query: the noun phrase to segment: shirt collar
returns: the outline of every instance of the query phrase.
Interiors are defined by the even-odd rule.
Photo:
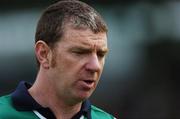
[[[31,86],[32,85],[23,81],[21,82],[20,82],[16,89],[11,95],[14,107],[18,110],[21,111],[26,111],[35,110],[43,107],[39,105],[32,97],[29,93],[28,90]]]
[[[50,117],[54,117],[52,115],[53,115],[50,109],[48,108],[44,108],[34,100],[32,96],[29,94],[28,90],[32,85],[24,81],[21,81],[14,92],[11,94],[13,105],[14,106],[16,110],[21,111],[26,111],[39,110],[40,114],[41,113],[47,114],[47,112],[52,116]],[[91,104],[89,100],[87,100],[83,102],[81,109],[73,118],[73,119],[77,119],[77,117],[80,117],[82,115],[86,116],[89,119],[91,119]],[[45,115],[45,117],[47,116],[49,115]],[[46,113],[44,113],[45,111]]]

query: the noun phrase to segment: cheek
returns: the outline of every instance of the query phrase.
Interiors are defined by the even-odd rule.
[[[101,60],[103,61],[100,61],[101,73],[104,67],[105,61],[106,60]]]
[[[62,71],[66,74],[69,73],[70,74],[76,72],[77,69],[78,71],[79,63],[80,61],[75,58],[70,54],[66,54],[68,53],[64,54],[60,54],[55,56],[54,59],[53,61],[52,59],[52,64],[58,67],[58,69],[62,69],[60,70]]]

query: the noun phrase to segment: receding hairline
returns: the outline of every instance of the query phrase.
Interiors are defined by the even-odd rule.
[[[77,27],[71,22],[65,21],[67,22],[64,22],[63,26],[62,24],[63,29],[62,36],[59,38],[58,38],[57,42],[58,42],[64,39],[66,34],[70,31],[69,30],[73,29],[71,30],[83,31],[81,32],[88,30],[92,32],[93,34],[97,34],[102,33],[106,34],[106,38],[108,36],[107,31],[94,32],[93,30],[88,27],[84,26],[85,27]],[[56,44],[58,43],[54,43],[54,46],[56,46]]]

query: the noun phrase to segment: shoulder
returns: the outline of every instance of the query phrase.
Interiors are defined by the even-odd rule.
[[[24,118],[29,119],[37,119],[33,113],[28,111],[23,112],[22,110],[22,112],[18,111],[13,107],[12,100],[10,95],[8,95],[0,97],[0,119],[26,119]]]
[[[93,105],[91,105],[91,111],[92,119],[100,119],[98,118],[105,119],[116,119],[116,118],[112,116],[112,115],[97,107]]]
[[[0,107],[1,111],[0,112],[1,112],[6,108],[11,107],[11,102],[12,104],[10,95],[8,95],[0,97]],[[3,109],[3,110],[2,111],[2,109]]]
[[[16,111],[12,105],[11,95],[10,97],[10,95],[6,95],[1,97],[0,98],[0,118],[1,118],[5,119],[10,116],[15,112],[16,112]]]
[[[11,112],[12,110],[13,112],[13,107],[11,106],[12,104],[10,95],[8,95],[0,97],[0,117],[3,118],[7,117]]]

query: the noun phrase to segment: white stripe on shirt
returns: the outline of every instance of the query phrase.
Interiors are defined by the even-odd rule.
[[[48,119],[46,118],[39,113],[38,111],[34,110],[33,111],[36,115],[37,116],[41,119]],[[84,118],[83,114],[79,119],[84,119]]]
[[[38,111],[34,110],[33,111],[36,115],[37,116],[41,119],[48,119],[46,118],[39,113]]]

